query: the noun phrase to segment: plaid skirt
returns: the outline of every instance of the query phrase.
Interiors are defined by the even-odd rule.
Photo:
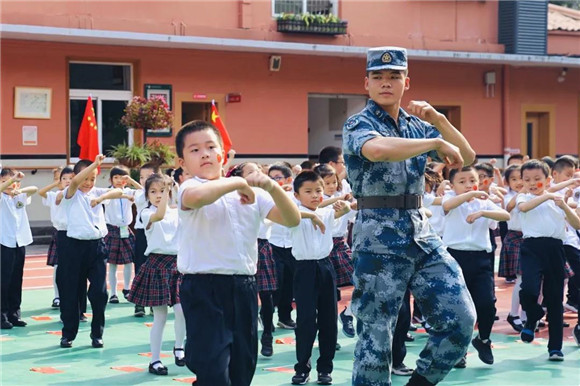
[[[265,239],[258,239],[258,262],[256,278],[257,286],[259,292],[266,291],[274,291],[278,289],[278,284],[276,266],[273,258],[271,244]]]
[[[134,304],[142,306],[150,307],[167,305],[172,306],[180,303],[179,288],[181,283],[182,275],[178,272],[176,264],[177,260],[177,256],[151,253],[148,258],[139,270],[138,274],[134,279],[129,293],[127,299]]]
[[[523,240],[523,236],[522,232],[509,230],[506,235],[503,241],[500,254],[500,260],[498,272],[498,277],[513,277],[517,274],[521,275],[520,260],[520,250]]]
[[[106,245],[109,252],[107,262],[110,264],[123,265],[132,263],[134,258],[135,242],[135,237],[132,231],[129,228],[129,238],[120,238],[120,228],[109,224],[107,224],[108,232],[104,239]]]
[[[354,269],[354,265],[352,259],[352,253],[346,242],[346,237],[333,237],[333,248],[329,256],[329,258],[332,263],[336,273],[336,287],[352,285],[352,278]]]
[[[57,237],[58,231],[55,229],[50,243],[47,255],[47,265],[52,266],[58,265],[57,244]]]

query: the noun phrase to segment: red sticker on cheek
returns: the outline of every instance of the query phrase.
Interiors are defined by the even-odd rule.
[[[217,154],[217,159],[218,163],[222,163],[223,158],[221,154]]]
[[[473,191],[477,191],[478,190],[478,186],[474,185],[472,188]]]
[[[544,186],[542,182],[538,182],[537,185],[538,188],[542,188]]]
[[[323,199],[322,195],[320,198],[319,196],[319,202],[322,203]]]
[[[490,182],[486,179],[484,179],[482,183],[484,184],[482,185],[488,185],[489,183]]]
[[[284,185],[282,180],[278,180],[277,183],[281,186],[283,186]]]

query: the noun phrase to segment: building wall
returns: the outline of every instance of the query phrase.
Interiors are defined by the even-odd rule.
[[[569,32],[567,31],[550,31],[548,35],[548,41],[547,50],[549,55],[580,56],[580,31]]]

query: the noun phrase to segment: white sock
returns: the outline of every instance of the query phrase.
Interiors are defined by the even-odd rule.
[[[116,276],[117,266],[116,264],[109,264],[109,274],[108,272],[109,280],[110,292],[110,296],[117,295],[117,280]]]
[[[183,310],[180,304],[174,304],[173,307],[175,319],[174,323],[175,337],[175,348],[184,348],[184,342],[186,334],[186,327],[184,315]],[[185,355],[184,351],[179,350],[174,353],[179,359],[183,359]]]
[[[353,316],[353,314],[351,308],[351,303],[349,302],[345,310],[345,315],[348,316]]]
[[[59,266],[55,265],[54,264],[53,277],[54,297],[57,298],[59,298],[59,292],[58,287],[56,281],[57,267]]]
[[[166,306],[157,306],[153,307],[154,313],[154,318],[153,325],[150,332],[151,359],[151,363],[158,361],[160,361],[160,357],[163,335],[163,331],[166,323],[168,311]]]
[[[517,275],[515,284],[512,291],[512,298],[511,307],[509,315],[514,316],[519,316],[520,314],[520,299],[519,294],[521,287],[521,281],[522,283],[521,275]]]
[[[123,269],[124,281],[124,288],[125,290],[129,290],[130,288],[130,283],[132,272],[132,264],[125,264]]]

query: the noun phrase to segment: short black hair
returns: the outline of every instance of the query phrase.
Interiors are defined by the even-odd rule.
[[[335,168],[334,168],[328,164],[321,164],[317,166],[316,166],[313,171],[320,175],[323,179],[329,176],[335,175],[337,174]]]
[[[112,180],[114,176],[119,175],[123,176],[125,175],[129,175],[129,171],[127,167],[122,165],[115,165],[110,171],[110,179]]]
[[[78,174],[84,169],[91,165],[92,165],[93,162],[87,159],[80,159],[75,165],[73,170],[75,174]]]
[[[292,177],[292,172],[291,168],[284,163],[279,162],[274,164],[273,164],[269,167],[268,172],[268,176],[271,171],[275,171],[275,170],[279,171],[283,174],[284,178],[288,178]]]
[[[158,164],[154,163],[146,163],[140,167],[140,170],[148,169],[152,170],[154,174],[160,174],[160,168]]]
[[[560,157],[559,157],[554,163],[551,169],[554,171],[562,172],[563,169],[569,167],[575,170],[577,167],[577,160],[572,157],[572,156],[565,155]]]
[[[475,170],[479,172],[480,171],[481,171],[485,172],[487,176],[491,178],[492,177],[494,176],[494,168],[492,164],[487,162],[482,162],[484,163],[479,163],[474,165]]]
[[[320,182],[322,186],[323,182],[322,177],[317,173],[313,171],[304,171],[297,175],[293,183],[294,192],[298,193],[300,189],[305,182]]]
[[[443,181],[443,176],[439,173],[429,167],[427,167],[425,171],[425,181],[426,185],[430,186],[432,190],[436,190],[436,189]]]
[[[533,170],[537,169],[542,171],[546,178],[548,177],[550,173],[550,169],[547,163],[542,160],[538,160],[534,159],[527,161],[521,165],[521,172],[523,177],[523,175],[525,170]]]
[[[470,166],[465,166],[460,169],[452,169],[449,173],[449,180],[452,184],[457,173],[461,172],[465,172],[469,171],[476,170],[476,167],[469,165]]]
[[[172,176],[174,181],[178,184],[179,184],[179,179],[183,174],[184,171],[182,167],[180,167],[173,170],[171,175],[169,176]]]
[[[338,162],[338,157],[342,155],[343,153],[341,148],[340,147],[332,146],[327,146],[320,151],[319,156],[318,162],[321,164],[325,164],[331,162]]]
[[[234,165],[229,171],[226,175],[226,177],[242,177],[243,172],[243,168],[249,163],[247,162],[242,162],[242,163]]]
[[[0,173],[0,178],[2,178],[8,176],[12,177],[12,176],[16,175],[16,171],[10,168],[2,168],[1,172]]]
[[[541,158],[541,161],[545,163],[549,168],[550,170],[550,172],[553,167],[555,163],[555,161],[552,157],[548,156],[544,156],[546,157]]]
[[[300,165],[301,169],[306,170],[312,170],[316,164],[314,161],[310,160],[305,160],[307,161],[303,161]]]
[[[510,161],[513,160],[519,160],[523,161],[524,157],[524,155],[519,153],[517,154],[513,154],[508,157],[507,161],[507,165],[509,165]]]
[[[514,164],[507,167],[504,171],[504,177],[507,183],[508,182],[509,182],[510,175],[517,171],[521,176],[521,165]]]
[[[212,130],[217,137],[220,145],[223,149],[223,140],[220,132],[214,125],[209,122],[201,120],[194,120],[183,125],[177,134],[175,139],[176,147],[176,152],[179,158],[183,158],[183,151],[185,144],[185,137],[190,134],[196,132],[207,130]]]
[[[70,167],[66,166],[68,167],[63,168],[60,173],[59,179],[60,181],[63,177],[64,176],[68,174],[74,174],[74,170]]]

